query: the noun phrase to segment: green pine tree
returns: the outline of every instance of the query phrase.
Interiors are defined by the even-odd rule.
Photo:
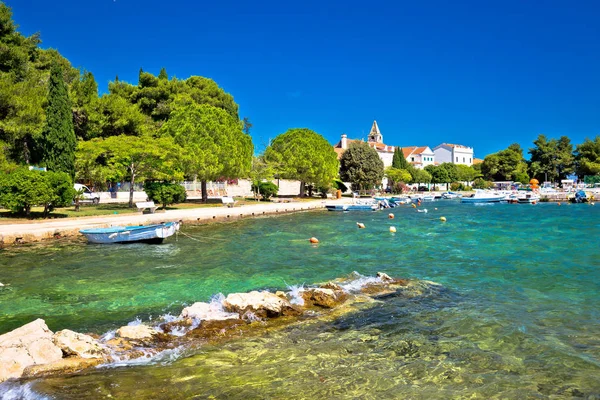
[[[164,80],[168,80],[168,75],[165,68],[163,66],[160,71],[158,77],[158,79]]]
[[[40,141],[40,157],[43,165],[47,167],[50,171],[60,171],[68,173],[72,177],[74,177],[75,171],[75,152],[77,144],[74,129],[72,109],[68,93],[67,85],[64,81],[62,69],[58,63],[54,62],[51,67],[50,76],[48,86],[48,91],[46,111],[46,125]]]
[[[403,152],[401,147],[396,147],[394,152],[392,164],[392,167],[398,169],[402,169],[410,171],[412,165],[408,163],[408,162],[405,157],[404,158]]]

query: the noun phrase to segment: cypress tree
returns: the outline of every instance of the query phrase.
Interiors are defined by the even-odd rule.
[[[74,130],[73,117],[71,104],[66,83],[64,82],[62,69],[57,62],[53,62],[50,73],[46,112],[46,126],[42,134],[40,145],[40,154],[42,162],[49,170],[57,172],[61,171],[68,173],[73,179],[75,172],[75,162],[76,138]]]
[[[158,79],[164,80],[168,80],[168,75],[165,68],[163,66],[160,71],[158,77]]]
[[[398,169],[402,169],[410,171],[411,166],[412,167],[405,158],[401,147],[397,147],[396,146],[395,151],[393,156],[392,167]]]

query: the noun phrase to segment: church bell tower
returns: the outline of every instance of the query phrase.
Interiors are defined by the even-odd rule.
[[[383,140],[382,135],[379,129],[376,121],[374,120],[373,124],[368,137],[368,142],[383,143]]]

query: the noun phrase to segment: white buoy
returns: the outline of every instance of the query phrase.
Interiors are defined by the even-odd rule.
[[[395,233],[396,232],[396,228],[393,226],[391,226],[390,225],[389,230],[391,233]]]
[[[362,223],[357,222],[357,227],[360,229],[364,229],[365,227],[366,226]]]

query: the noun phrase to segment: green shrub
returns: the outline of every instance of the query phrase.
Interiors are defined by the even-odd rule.
[[[450,189],[452,191],[460,191],[464,190],[465,186],[462,183],[458,182],[453,182],[452,184],[451,182]]]
[[[186,199],[187,195],[184,187],[178,183],[164,182],[144,182],[144,190],[149,199],[157,203],[161,204],[163,209],[165,209],[167,205],[184,202]]]
[[[9,209],[12,213],[29,215],[33,206],[44,206],[44,218],[54,207],[70,205],[73,200],[75,193],[72,180],[68,174],[63,172],[47,172],[35,170],[30,170],[23,167],[15,170],[9,174],[0,174],[0,206]]]
[[[253,184],[253,188],[252,188],[255,193],[259,192],[258,193],[263,196],[263,199],[267,200],[274,195],[278,194],[278,186],[272,182],[269,181],[265,182],[261,182],[263,181],[256,183]]]
[[[473,183],[472,188],[475,189],[488,189],[493,187],[494,186],[493,182],[489,181],[487,181],[481,178],[477,178]]]

